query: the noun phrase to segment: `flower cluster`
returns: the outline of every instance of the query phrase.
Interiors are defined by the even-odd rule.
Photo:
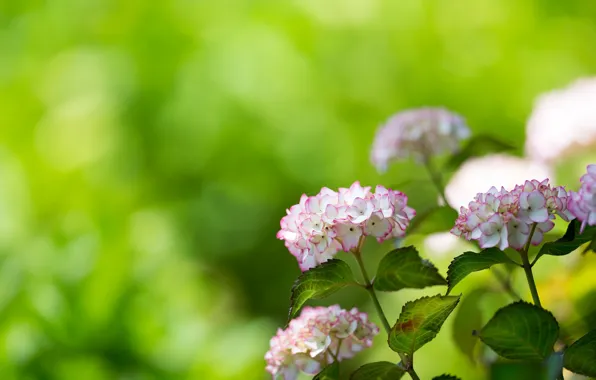
[[[292,320],[284,331],[280,329],[270,342],[270,349],[265,356],[267,363],[266,369],[276,379],[292,380],[297,378],[300,371],[310,375],[316,374],[325,366],[336,360],[350,359],[363,349],[371,346],[373,338],[379,331],[378,326],[368,321],[367,313],[361,313],[355,308],[349,311],[341,309],[337,304],[329,307],[305,307],[298,318]]]
[[[588,77],[578,79],[567,86],[541,95],[536,99],[532,113],[527,123],[525,148],[526,154],[531,160],[552,164],[558,159],[576,155],[581,152],[592,151],[596,145],[596,109],[594,105],[596,101],[596,77]]]
[[[338,192],[324,187],[316,196],[302,196],[299,204],[292,206],[281,220],[281,229],[276,236],[280,239],[285,240],[285,244],[298,261],[302,272],[330,259],[340,250],[347,252],[357,248],[365,236],[372,235],[380,242],[392,238],[403,237],[411,219],[415,216],[415,211],[407,205],[407,195],[378,185],[373,194],[370,187],[362,187],[358,181],[349,188],[340,188]]]
[[[596,225],[596,164],[592,164],[587,166],[587,173],[581,177],[581,186],[578,192],[570,192],[569,210],[578,220],[582,221],[581,229],[582,233],[586,225]]]
[[[468,208],[461,207],[459,216],[451,231],[454,235],[463,237],[469,240],[478,240],[481,248],[498,247],[503,250],[508,247],[521,250],[527,242],[534,224],[535,228],[530,243],[537,246],[543,240],[543,234],[551,230],[554,226],[555,214],[567,221],[574,218],[568,209],[569,193],[562,187],[551,187],[547,179],[541,182],[535,180],[527,181],[522,185],[517,185],[511,192],[503,188],[497,190],[494,186],[486,193],[479,193],[469,204]]]
[[[384,172],[391,161],[412,156],[419,161],[425,160],[432,155],[438,155],[444,152],[456,152],[459,148],[460,141],[469,137],[470,131],[462,117],[443,108],[420,108],[401,112],[393,116],[383,125],[379,128],[374,141],[371,156],[371,161],[379,171]]]

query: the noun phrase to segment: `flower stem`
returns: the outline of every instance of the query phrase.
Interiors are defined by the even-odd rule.
[[[440,172],[436,171],[433,166],[430,158],[425,158],[423,161],[426,169],[429,174],[430,178],[437,190],[444,204],[447,206],[449,205],[446,198],[445,193],[445,189]]]
[[[365,284],[365,288],[369,294],[372,300],[378,314],[385,329],[388,334],[390,333],[391,329],[390,325],[385,315],[378,299],[372,285],[367,273],[362,259],[360,253],[353,252],[358,263],[362,273],[364,280]]]
[[[532,266],[529,261],[528,255],[529,247],[530,249],[531,240],[536,228],[536,223],[533,223],[528,239],[528,241],[526,245],[520,253],[522,261],[523,267],[530,289],[534,303],[537,306],[542,307],[537,290],[535,282],[532,271]]]
[[[356,251],[352,251],[358,263],[365,283],[365,287],[371,298],[381,321],[388,335],[391,333],[391,327],[387,319],[371,282],[364,265],[359,249]],[[420,380],[413,367],[412,361],[404,354],[398,351],[401,361],[402,362],[398,365],[407,372],[413,380]]]

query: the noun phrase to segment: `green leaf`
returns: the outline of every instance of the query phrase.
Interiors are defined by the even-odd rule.
[[[455,376],[447,374],[444,374],[433,378],[432,380],[461,380],[461,379]]]
[[[379,362],[369,363],[362,366],[352,373],[349,380],[400,380],[406,372],[393,363],[383,361]]]
[[[418,349],[435,338],[443,324],[458,303],[460,298],[459,296],[447,296],[438,295],[431,297],[424,297],[414,301],[405,304],[397,321],[391,330],[388,340],[389,347],[396,352],[401,352],[411,356]]]
[[[458,212],[449,206],[437,206],[419,215],[413,219],[408,231],[408,234],[422,234],[426,235],[432,233],[448,231],[452,229],[458,216]]]
[[[596,328],[585,335],[570,346],[564,353],[564,367],[572,372],[591,377],[596,377]]]
[[[289,316],[289,320],[293,319],[307,300],[312,299],[320,299],[326,297],[344,287],[354,283],[353,276],[350,267],[343,261],[336,259],[332,259],[320,265],[301,274],[295,282],[292,288],[291,293]]]
[[[411,246],[396,249],[390,252],[380,261],[374,283],[374,289],[381,291],[395,291],[406,288],[416,288],[418,289],[436,285],[446,285],[447,281],[440,275],[436,267],[428,261],[424,260],[420,257],[416,248]]]
[[[484,295],[489,291],[485,288],[478,288],[468,293],[464,294],[461,302],[455,313],[454,318],[452,334],[456,345],[460,350],[463,353],[473,362],[475,361],[474,354],[474,350],[478,342],[478,338],[472,333],[476,330],[479,330],[483,324],[482,310],[480,305],[480,301]]]
[[[452,156],[446,164],[446,169],[452,170],[456,169],[468,159],[472,157],[477,157],[492,153],[514,150],[515,146],[508,142],[503,141],[491,136],[485,135],[476,135],[468,140],[465,146],[460,151],[460,152]]]
[[[487,269],[496,264],[502,264],[506,263],[513,264],[514,262],[502,251],[496,248],[488,248],[478,253],[472,252],[466,252],[454,259],[449,266],[447,275],[448,287],[447,294],[449,294],[455,285],[461,281],[471,273]]]
[[[339,362],[333,362],[332,364],[326,367],[313,378],[313,380],[338,380],[339,378]]]
[[[545,379],[546,373],[545,367],[539,362],[533,361],[535,362],[498,362],[494,363],[490,366],[489,377],[492,380],[524,380],[533,379],[540,380]]]
[[[546,255],[563,256],[568,254],[574,251],[587,242],[591,241],[596,231],[596,226],[592,227],[587,227],[580,235],[581,223],[576,218],[570,222],[564,236],[553,242],[545,243],[539,251],[538,256]]]
[[[594,253],[596,253],[596,227],[587,227],[588,229],[593,230],[593,235],[592,235],[590,243],[588,244],[582,254],[584,254],[590,251]]]
[[[559,332],[559,327],[557,321],[551,313],[537,306],[522,301],[518,301],[498,310],[492,318],[484,327],[479,334],[480,339],[502,357],[509,359],[532,360],[545,360],[553,351],[553,346],[557,339]]]

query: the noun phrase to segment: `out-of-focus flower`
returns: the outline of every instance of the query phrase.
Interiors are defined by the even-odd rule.
[[[547,165],[522,158],[503,154],[494,154],[481,157],[470,158],[464,163],[452,177],[446,187],[445,192],[448,203],[453,207],[457,209],[465,205],[478,193],[493,186],[502,186],[506,188],[513,188],[516,184],[524,182],[528,178],[552,178],[552,173],[550,169]]]
[[[270,340],[270,349],[265,356],[267,364],[266,369],[274,379],[295,380],[300,372],[312,375],[317,373],[325,366],[331,363],[336,359],[339,361],[351,358],[364,349],[371,346],[375,335],[379,333],[379,328],[373,323],[368,321],[367,313],[361,313],[355,308],[349,311],[342,309],[337,304],[329,307],[305,307],[298,318],[292,320],[285,330],[278,329],[277,334]]]
[[[503,250],[508,247],[521,250],[527,242],[534,224],[536,226],[530,244],[539,245],[543,238],[543,234],[551,230],[554,226],[553,220],[556,214],[567,221],[574,218],[567,207],[569,199],[567,191],[562,187],[551,187],[547,179],[541,182],[536,180],[527,181],[522,185],[517,185],[511,192],[502,187],[499,191],[492,186],[487,193],[478,193],[472,202],[467,207],[461,207],[459,216],[451,232],[457,236],[461,236],[468,240],[478,240],[480,248],[498,247]]]
[[[438,155],[447,152],[455,152],[459,149],[460,141],[470,136],[470,130],[461,116],[442,108],[418,108],[404,111],[396,114],[378,129],[372,148],[371,159],[378,171],[384,172],[392,161],[412,157],[419,161],[423,161],[434,155]]]
[[[527,123],[525,151],[528,157],[544,162],[551,162],[583,147],[596,146],[596,89],[596,78],[584,78],[571,83],[568,87],[550,92],[542,95],[536,100],[533,111]]]
[[[330,259],[339,251],[349,251],[357,248],[364,236],[373,236],[380,242],[393,238],[403,237],[411,219],[415,216],[415,210],[407,206],[407,195],[378,185],[373,194],[370,187],[362,187],[358,181],[349,188],[340,188],[338,192],[324,187],[316,196],[302,195],[300,202],[289,209],[281,221],[281,228],[276,237],[285,241],[285,245],[297,259],[302,272]]]
[[[582,233],[586,225],[596,225],[596,164],[592,164],[587,166],[587,173],[582,176],[580,180],[582,184],[578,192],[570,192],[569,210],[576,218],[582,222],[581,229]]]

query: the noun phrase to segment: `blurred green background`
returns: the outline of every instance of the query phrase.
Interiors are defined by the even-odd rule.
[[[284,209],[297,202],[301,193],[315,193],[322,187],[347,186],[357,179],[367,185],[389,185],[424,176],[412,163],[398,164],[380,177],[369,164],[369,151],[376,127],[398,109],[427,105],[444,105],[464,115],[475,132],[488,132],[514,142],[522,153],[525,123],[536,95],[596,71],[596,3],[592,0],[575,1],[455,0],[371,0],[235,1],[0,0],[0,378],[11,379],[263,379],[268,340],[286,320],[290,287],[299,272],[296,261],[275,237]],[[440,336],[417,354],[418,373],[424,378],[450,371],[466,379],[484,378],[484,371],[453,346],[449,320]],[[405,301],[436,290],[383,295],[381,299],[393,319]],[[348,366],[372,360],[397,360],[378,337],[376,347],[356,358]],[[331,300],[373,312],[365,294],[345,290]],[[370,263],[388,248],[371,246]],[[437,260],[443,274],[451,257]],[[479,284],[491,277],[475,276]],[[590,282],[594,269],[582,278]]]

